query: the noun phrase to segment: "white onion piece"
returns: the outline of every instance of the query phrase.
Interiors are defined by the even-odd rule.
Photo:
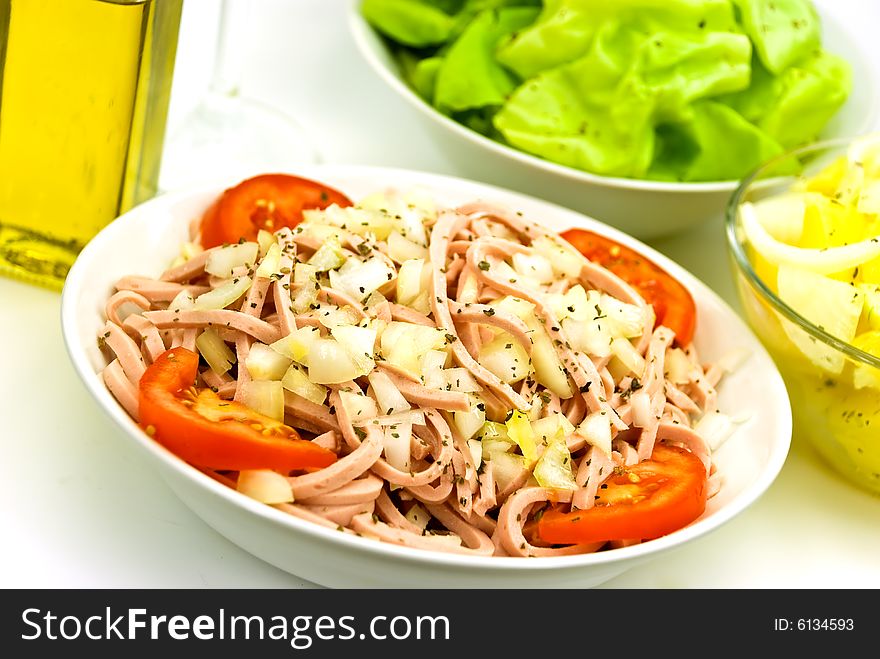
[[[291,503],[295,500],[290,482],[285,476],[277,472],[265,469],[257,470],[240,470],[236,485],[237,491],[265,504]]]
[[[168,309],[176,312],[178,311],[194,309],[195,300],[187,290],[184,289],[179,292],[169,304]]]
[[[562,276],[577,279],[583,266],[583,257],[579,256],[563,239],[546,236],[540,236],[532,242],[531,246],[536,252],[544,257],[551,265],[555,273]]]
[[[309,377],[315,384],[338,384],[352,380],[363,375],[362,369],[354,360],[345,348],[333,339],[318,339],[311,344],[310,351],[305,357],[309,371]]]
[[[282,382],[275,380],[252,380],[239,383],[240,396],[240,402],[246,406],[270,418],[284,422],[284,396]]]
[[[731,418],[727,415],[716,412],[706,412],[694,426],[694,431],[698,434],[705,440],[711,451],[715,451],[732,435],[735,430],[735,425]]]
[[[401,471],[408,472],[411,470],[411,453],[412,425],[407,423],[400,423],[386,427],[383,437],[383,450],[385,458],[389,465]]]
[[[215,330],[208,328],[203,331],[196,339],[196,348],[214,373],[221,375],[227,372],[236,361],[236,355],[216,332]]]
[[[468,440],[475,436],[482,428],[486,420],[485,411],[476,406],[476,400],[472,398],[472,406],[470,410],[466,412],[460,411],[452,411],[453,424],[459,432],[464,440]]]
[[[404,516],[409,522],[424,531],[428,524],[431,518],[431,516],[423,506],[417,502],[411,506]]]
[[[387,242],[387,252],[389,257],[398,264],[402,264],[408,260],[417,259],[423,259],[427,258],[428,252],[427,248],[410,241],[397,231],[392,231],[388,237]]]
[[[266,278],[279,275],[281,256],[282,256],[280,246],[273,241],[269,246],[256,271],[256,276]]]
[[[245,364],[251,377],[256,380],[281,380],[291,363],[291,359],[274,350],[267,345],[257,342],[252,345],[245,360]]]
[[[257,243],[259,247],[259,255],[261,258],[265,257],[273,244],[277,244],[277,242],[274,234],[264,229],[259,229],[257,236]]]
[[[231,279],[215,288],[200,295],[195,299],[193,308],[197,310],[213,310],[224,309],[238,300],[250,289],[252,282],[251,278],[245,275]]]
[[[478,439],[468,439],[467,444],[469,449],[476,469],[479,469],[482,463],[482,455],[483,449],[482,442]]]
[[[305,326],[292,331],[291,333],[272,343],[269,347],[273,350],[289,358],[302,364],[305,364],[308,356],[315,342],[321,338],[319,328],[309,326]]]
[[[349,259],[349,263],[355,264],[344,272],[330,271],[330,283],[333,288],[347,293],[359,300],[364,300],[374,291],[394,280],[397,275],[396,271],[383,260],[378,258],[372,258],[360,263],[354,259]]]
[[[608,413],[598,411],[589,415],[577,428],[576,432],[590,444],[610,456],[612,451],[612,440],[610,419]]]
[[[375,368],[374,355],[377,332],[375,328],[352,325],[338,325],[330,330],[331,334],[348,353],[361,370],[361,375],[365,375]]]
[[[362,394],[348,391],[340,391],[339,394],[341,402],[349,416],[353,424],[373,419],[377,416],[378,412],[375,401],[371,398]]]
[[[406,411],[411,409],[411,406],[399,391],[388,375],[379,370],[375,370],[368,375],[369,382],[380,409],[384,414],[388,415]]]
[[[645,360],[628,339],[618,337],[612,340],[611,346],[611,351],[620,362],[633,374],[638,378],[642,378],[645,370]]]
[[[651,400],[649,395],[644,390],[638,390],[630,396],[630,403],[633,414],[633,426],[644,428],[650,425],[653,417],[651,406]]]
[[[421,366],[421,372],[423,381],[426,387],[437,389],[442,389],[446,387],[447,381],[444,375],[444,369],[447,359],[447,354],[444,350],[427,350],[422,359]]]
[[[326,400],[328,389],[321,385],[312,382],[302,367],[295,363],[290,365],[281,380],[283,388],[312,402],[321,405]]]
[[[226,245],[209,253],[205,266],[205,271],[218,277],[225,278],[231,277],[235,269],[242,266],[251,268],[256,262],[260,246],[255,242],[245,242],[237,244]]]

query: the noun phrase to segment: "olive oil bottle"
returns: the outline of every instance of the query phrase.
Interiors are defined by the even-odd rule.
[[[156,193],[183,0],[0,0],[0,273],[59,289],[79,251],[99,230],[124,211]]]

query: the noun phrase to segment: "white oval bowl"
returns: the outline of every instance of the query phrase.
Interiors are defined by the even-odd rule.
[[[580,227],[595,230],[645,254],[685,284],[693,294],[698,310],[697,346],[704,360],[716,359],[735,348],[746,348],[751,356],[738,370],[724,379],[718,391],[721,410],[749,417],[713,456],[725,485],[709,502],[705,514],[688,527],[643,544],[591,554],[542,558],[476,557],[405,548],[331,530],[288,515],[229,489],[170,453],[143,433],[105,387],[99,373],[106,363],[95,339],[104,323],[103,309],[117,279],[128,274],[158,276],[178,253],[182,242],[188,238],[188,226],[221,191],[237,180],[159,196],[131,210],[107,226],[85,247],[68,275],[62,296],[62,330],[68,353],[82,382],[102,410],[119,426],[121,441],[132,441],[181,500],[216,531],[259,558],[311,582],[332,587],[554,588],[595,586],[635,566],[718,528],[757,500],[777,476],[788,453],[791,437],[791,416],[788,395],[775,365],[756,338],[731,308],[699,280],[661,254],[617,230],[568,209],[490,185],[416,171],[372,167],[318,165],[291,172],[330,184],[355,199],[388,187],[427,189],[442,204],[454,205],[480,199],[501,204],[557,229]]]
[[[414,109],[424,128],[457,169],[457,175],[515,189],[587,214],[643,240],[673,234],[712,219],[720,220],[727,202],[737,186],[737,181],[678,183],[601,176],[549,161],[488,138],[441,113],[423,99],[406,83],[386,42],[363,18],[359,11],[360,0],[349,0],[349,27],[360,53],[379,77]],[[880,97],[873,65],[860,44],[818,6],[823,26],[823,44],[826,49],[846,59],[852,66],[854,83],[851,96],[822,132],[821,139],[856,136],[875,128],[880,114]]]

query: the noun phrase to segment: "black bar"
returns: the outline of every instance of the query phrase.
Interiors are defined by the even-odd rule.
[[[90,657],[119,657],[130,650],[164,658],[210,652],[212,657],[341,656],[342,652],[382,653],[381,657],[472,657],[478,652],[519,657],[598,657],[600,653],[710,657],[731,652],[833,648],[837,651],[872,644],[877,622],[872,605],[877,593],[832,590],[466,590],[55,590],[4,590],[0,607],[0,645],[4,657],[24,657],[35,651],[52,657],[71,650],[87,650]]]

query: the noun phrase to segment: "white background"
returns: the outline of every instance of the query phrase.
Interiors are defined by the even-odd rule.
[[[8,280],[0,280],[0,343],[3,347],[0,441],[0,587],[309,587],[313,586],[256,559],[218,535],[178,501],[101,414],[77,380],[64,349],[59,322],[59,294]],[[850,486],[827,469],[795,436],[792,451],[778,479],[752,507],[713,533],[604,583],[603,588],[878,588],[880,579],[880,499]],[[241,54],[242,92],[297,116],[328,162],[387,165],[457,174],[423,133],[412,111],[360,59],[346,27],[347,0],[262,0],[253,3],[246,34],[234,46]],[[169,124],[173,130],[207,86],[218,4],[212,0],[186,0]],[[735,305],[719,215],[691,234],[654,243]],[[837,16],[880,63],[876,26],[880,24],[880,4],[872,0],[823,0],[818,3]]]

